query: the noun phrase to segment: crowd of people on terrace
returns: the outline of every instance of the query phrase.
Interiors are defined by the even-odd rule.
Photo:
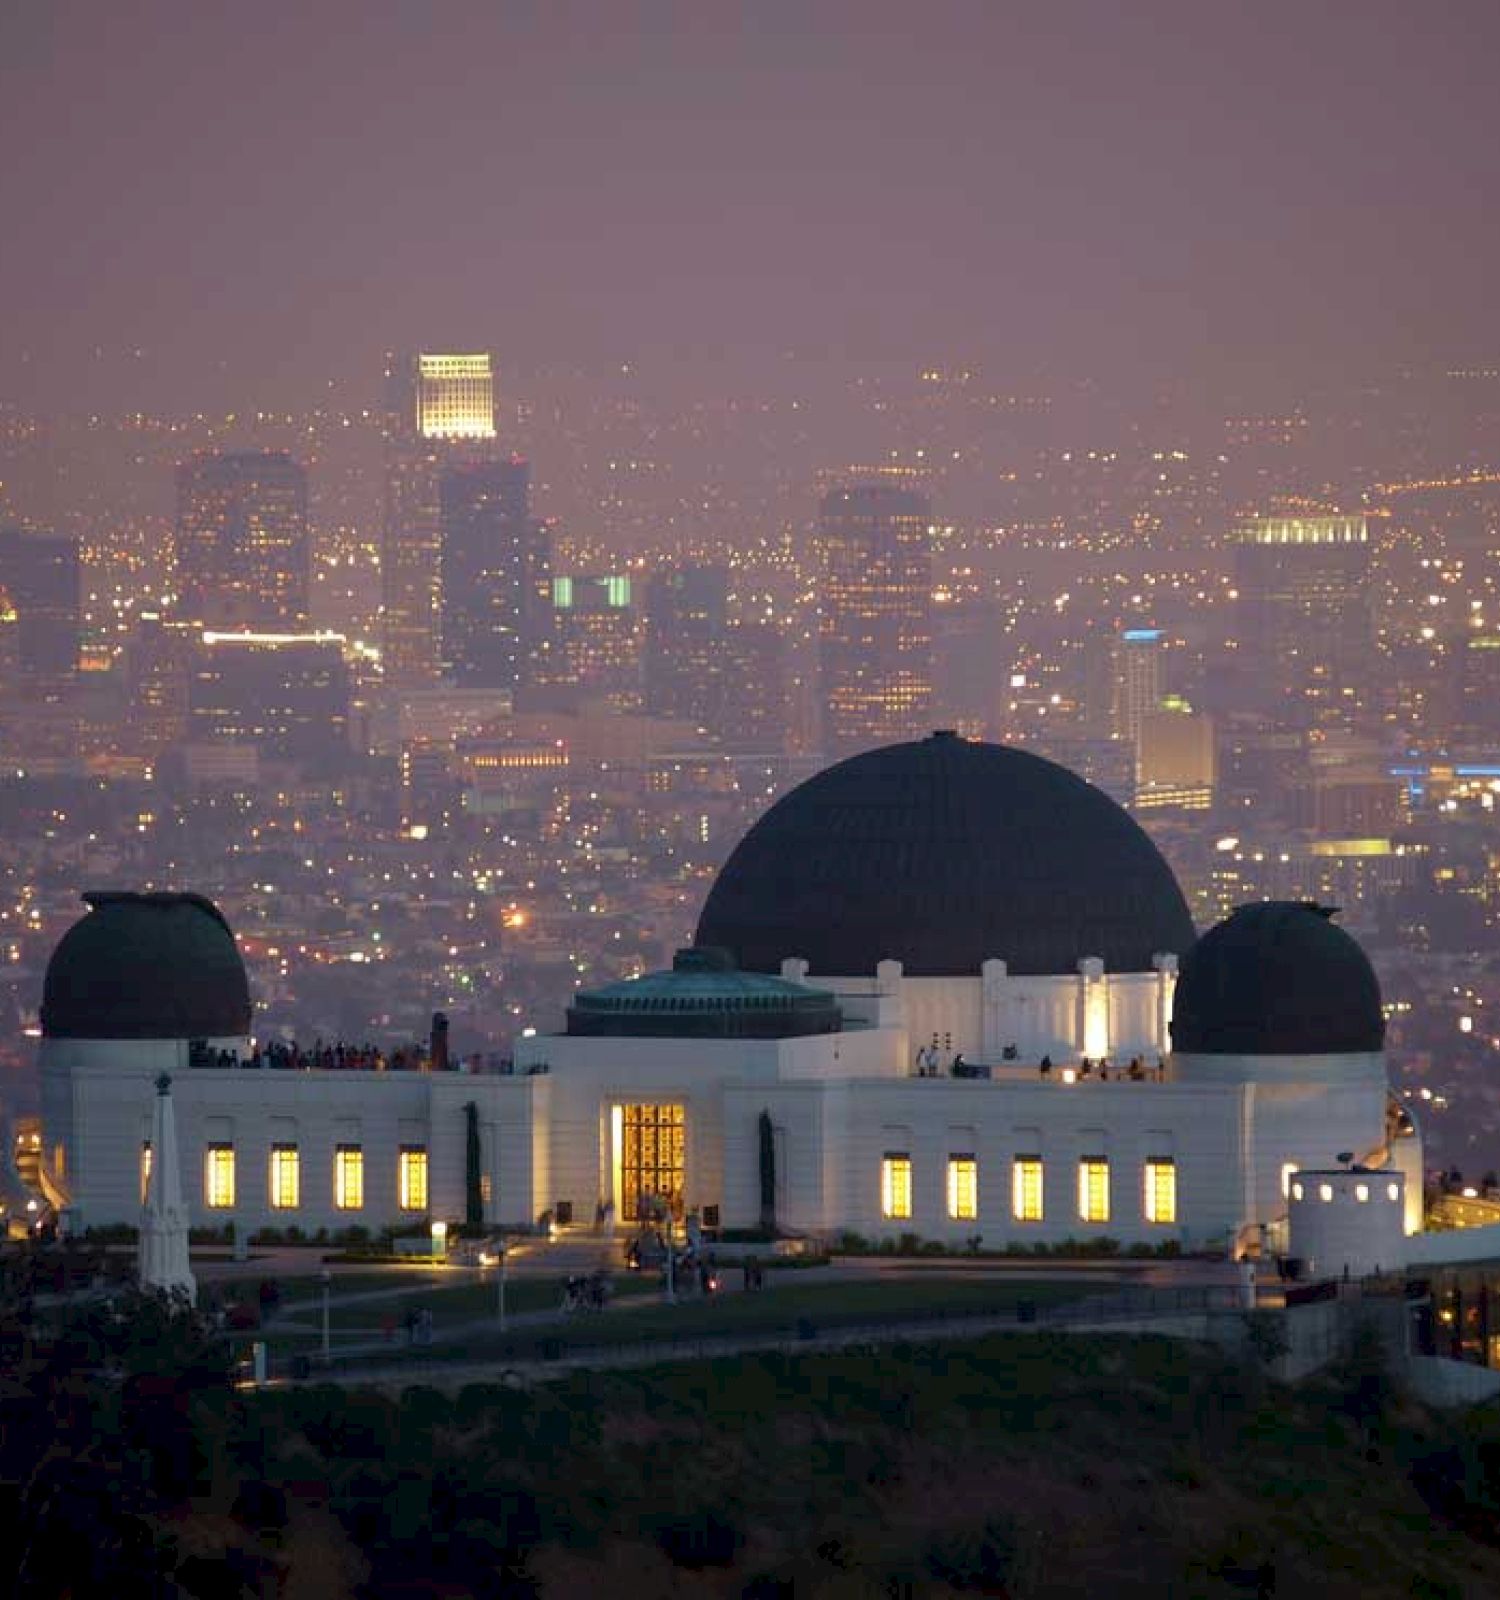
[[[432,1062],[429,1052],[415,1043],[385,1053],[369,1043],[356,1045],[339,1042],[329,1044],[318,1038],[309,1046],[278,1040],[268,1040],[253,1046],[248,1056],[232,1050],[212,1050],[196,1041],[190,1048],[190,1065],[197,1067],[236,1067],[306,1071],[315,1070],[416,1071],[431,1070]]]
[[[1038,1065],[1038,1074],[1045,1082],[1057,1075],[1060,1081],[1098,1080],[1161,1081],[1165,1078],[1165,1061],[1159,1057],[1154,1065],[1148,1065],[1140,1056],[1133,1056],[1128,1063],[1111,1065],[1107,1057],[1093,1058],[1084,1055],[1078,1063],[1055,1067],[1050,1054],[1043,1054]],[[932,1044],[917,1050],[915,1060],[916,1075],[922,1077],[989,1078],[992,1074],[991,1064],[966,1062],[962,1053],[953,1051],[947,1041],[941,1048],[935,1035]],[[1005,1065],[1019,1062],[1019,1049],[1008,1045],[1002,1053]]]

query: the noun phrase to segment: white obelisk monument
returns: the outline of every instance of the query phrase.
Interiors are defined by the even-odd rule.
[[[162,1074],[156,1081],[149,1174],[139,1238],[138,1275],[141,1285],[169,1291],[181,1290],[196,1303],[196,1284],[190,1269],[188,1221],[182,1198],[180,1169],[170,1075]]]

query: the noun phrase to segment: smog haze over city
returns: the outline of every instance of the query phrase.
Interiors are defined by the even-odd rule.
[[[574,986],[657,966],[688,938],[713,872],[766,803],[836,755],[940,725],[1049,753],[1134,808],[1175,866],[1200,929],[1243,899],[1323,898],[1376,947],[1398,1061],[1412,1091],[1470,1108],[1434,1134],[1457,1161],[1500,1163],[1486,1003],[1500,1006],[1487,955],[1500,906],[1497,538],[1500,360],[1494,305],[1492,7],[867,4],[6,6],[0,18],[6,248],[0,255],[0,524],[7,529],[0,755],[7,771],[4,911],[14,1102],[33,1107],[29,1056],[47,953],[93,886],[203,888],[230,911],[268,1031],[398,1040],[446,1005],[465,1049],[504,1056],[520,1029],[554,1024]],[[469,354],[483,371],[478,429],[420,420],[423,354]],[[861,562],[906,621],[860,628]],[[879,553],[909,515],[923,523],[917,567]],[[869,521],[844,525],[830,496],[875,486]]]

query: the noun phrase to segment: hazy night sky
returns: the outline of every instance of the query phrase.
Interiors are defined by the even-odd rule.
[[[328,380],[371,386],[384,347],[494,347],[504,362],[671,362],[733,382],[788,349],[825,359],[981,360],[991,369],[1136,381],[1166,372],[1230,384],[1257,372],[1495,361],[1500,238],[1494,215],[1500,122],[1493,84],[1500,6],[1485,4],[850,4],[410,3],[60,3],[0,0],[1,399],[190,406],[264,395],[301,404]]]

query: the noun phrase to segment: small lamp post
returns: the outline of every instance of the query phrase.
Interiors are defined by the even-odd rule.
[[[322,1294],[321,1339],[322,1360],[325,1365],[330,1361],[330,1302],[331,1272],[326,1266],[321,1269],[320,1278]]]

